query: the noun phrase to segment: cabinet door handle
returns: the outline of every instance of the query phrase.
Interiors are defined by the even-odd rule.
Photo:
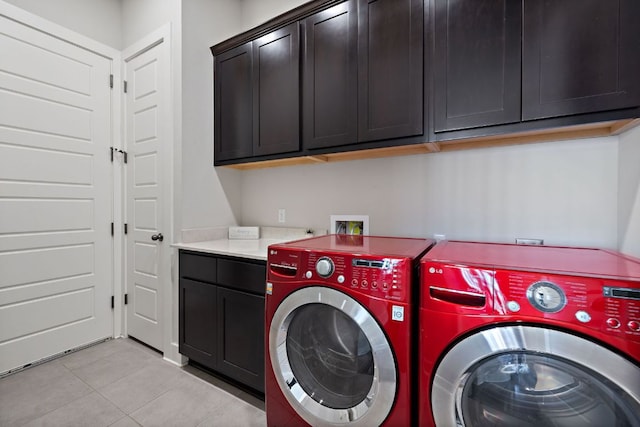
[[[159,241],[162,242],[164,238],[161,232],[157,234],[151,236],[151,240],[155,241]]]

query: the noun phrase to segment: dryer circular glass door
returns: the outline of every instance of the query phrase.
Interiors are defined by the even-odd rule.
[[[500,327],[482,331],[459,342],[445,355],[437,369],[432,388],[432,406],[436,425],[486,427],[514,426],[529,427],[601,426],[622,427],[640,426],[640,368],[613,352],[592,342],[568,333],[537,327],[520,326],[516,327]]]
[[[395,361],[391,347],[384,332],[371,314],[357,301],[344,293],[329,288],[314,286],[296,291],[283,300],[274,314],[269,333],[269,348],[272,367],[279,386],[288,401],[300,416],[311,425],[324,424],[358,426],[380,425],[390,412],[395,398],[397,378]]]

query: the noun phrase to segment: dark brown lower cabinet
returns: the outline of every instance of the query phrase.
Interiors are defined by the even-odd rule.
[[[179,349],[181,353],[200,365],[264,394],[264,285],[266,277],[265,263],[261,261],[235,259],[185,251],[180,251],[179,310]]]
[[[218,371],[243,383],[259,391],[264,392],[264,312],[265,300],[264,296],[253,295],[245,292],[219,287],[217,298],[217,320],[219,327],[219,331],[217,339],[220,352],[218,360]]]
[[[180,277],[179,286],[180,290],[179,295],[180,328],[179,347],[180,353],[206,366],[216,366],[217,342],[215,338],[217,334],[217,317],[215,312],[212,308],[217,306],[217,286]]]

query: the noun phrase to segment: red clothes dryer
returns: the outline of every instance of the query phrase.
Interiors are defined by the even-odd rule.
[[[267,425],[272,426],[330,425],[335,426],[408,426],[412,416],[411,369],[417,341],[411,337],[417,327],[411,293],[416,293],[420,258],[435,242],[430,240],[346,235],[329,235],[269,246],[266,301],[266,345],[265,390]]]
[[[421,265],[419,371],[419,425],[424,426],[522,427],[609,426],[640,426],[640,260],[607,250],[444,241],[439,243],[423,257]]]

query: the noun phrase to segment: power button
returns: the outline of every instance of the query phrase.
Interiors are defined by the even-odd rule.
[[[614,318],[610,318],[606,320],[606,322],[607,326],[613,329],[616,329],[620,327],[620,322],[618,319]]]

